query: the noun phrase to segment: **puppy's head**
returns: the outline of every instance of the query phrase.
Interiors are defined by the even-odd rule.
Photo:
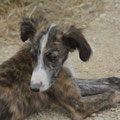
[[[82,34],[80,30],[73,26],[67,26],[67,27],[59,25],[53,24],[48,24],[46,20],[33,18],[24,18],[22,23],[21,24],[21,37],[22,41],[25,41],[29,39],[31,43],[31,53],[33,65],[33,71],[31,79],[31,88],[36,90],[43,91],[47,90],[55,81],[57,76],[63,65],[63,64],[67,58],[69,52],[71,52],[75,50],[76,48],[79,52],[79,55],[81,60],[87,62],[85,61],[89,60],[91,53],[91,49],[88,43]]]

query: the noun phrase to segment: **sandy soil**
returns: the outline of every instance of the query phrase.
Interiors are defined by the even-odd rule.
[[[93,54],[91,58],[88,63],[83,63],[79,60],[77,52],[74,52],[71,56],[73,62],[73,66],[75,69],[76,76],[80,78],[102,78],[106,77],[115,76],[120,77],[120,53],[119,55],[120,47],[120,4],[119,0],[107,0],[105,1],[109,3],[105,5],[104,12],[96,16],[96,18],[91,21],[88,26],[84,31],[84,35],[85,35],[93,50]],[[0,63],[7,59],[14,54],[23,43],[22,44],[19,39],[16,43],[14,44],[9,44],[9,40],[6,40],[1,37],[0,40]],[[117,104],[117,105],[109,109],[94,114],[90,117],[89,117],[85,120],[120,120],[120,104]],[[47,111],[47,112],[38,113],[29,117],[29,118],[25,120],[71,120],[63,113],[58,112],[60,111],[55,112],[51,111]]]

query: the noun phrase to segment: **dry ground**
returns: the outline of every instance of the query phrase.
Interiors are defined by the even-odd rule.
[[[36,14],[40,13],[46,15],[49,20],[57,23],[62,22],[69,24],[75,24],[76,26],[84,28],[84,34],[89,42],[93,50],[93,54],[89,62],[83,63],[79,60],[77,52],[75,52],[71,55],[73,60],[73,66],[75,69],[76,76],[80,78],[100,78],[114,76],[120,77],[120,53],[119,55],[120,47],[120,10],[120,0],[85,0],[87,1],[79,0],[50,0],[52,1],[44,0],[38,0],[35,2],[31,2],[31,0],[26,0],[19,2],[16,0],[8,0],[4,1],[4,5],[0,0],[0,63],[7,59],[15,53],[23,43],[19,40],[19,24],[20,20],[23,15],[31,16],[36,13]],[[117,105],[110,109],[105,110],[95,114],[85,120],[120,120],[120,104]],[[49,111],[41,113],[36,114],[25,120],[70,120],[63,113],[59,113],[59,109],[57,112],[53,112]],[[10,3],[14,1],[16,3]]]

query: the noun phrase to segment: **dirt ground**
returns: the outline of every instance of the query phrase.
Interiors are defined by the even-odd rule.
[[[74,24],[79,27],[83,27],[84,29],[84,34],[91,46],[93,51],[93,54],[91,58],[87,63],[83,63],[79,60],[77,51],[72,54],[71,55],[72,60],[74,69],[75,69],[76,76],[80,78],[101,78],[113,76],[120,77],[120,24],[120,1],[118,0],[104,0],[104,2],[103,9],[101,3],[98,3],[98,8],[95,8],[94,5],[90,8],[88,4],[89,12],[89,13],[83,11],[84,15],[86,15],[86,17],[80,17],[79,15],[79,11],[80,7],[81,9],[82,3],[81,6],[77,5],[78,4],[71,5],[73,3],[70,3],[71,6],[69,9],[74,13],[73,16],[68,15],[70,14],[66,9],[66,14],[62,17],[63,10],[58,17],[62,16],[59,21],[59,17],[54,20],[49,16],[56,16],[54,15],[55,11],[57,13],[54,8],[54,12],[50,11],[49,12],[50,8],[46,8],[45,10],[47,11],[47,16],[50,21],[61,22],[66,22],[66,24]],[[10,37],[8,28],[9,28],[11,24],[10,23],[3,26],[1,25],[6,22],[6,17],[5,17],[0,13],[0,24],[3,28],[1,29],[3,30],[0,34],[0,63],[1,63],[6,60],[11,56],[15,54],[15,53],[23,43],[20,40],[18,31],[20,31],[15,29],[18,29],[18,25],[14,28],[12,29],[13,33],[10,33]],[[98,113],[95,113],[90,117],[84,120],[120,120],[120,104],[117,104],[117,105],[109,109],[107,109]],[[60,113],[59,110],[57,112],[49,111],[47,111],[33,115],[26,119],[27,120],[70,120],[64,113]],[[15,22],[15,17],[11,18],[11,15],[9,15],[8,20],[14,20]],[[66,4],[64,4],[63,8],[67,6],[67,1]],[[44,7],[48,6],[47,2],[46,4],[45,2]],[[61,11],[61,8],[58,8],[59,12]],[[83,5],[84,9],[87,7]],[[80,23],[79,18],[79,16],[81,21]],[[32,9],[36,9],[35,7]],[[99,9],[100,4],[101,6]]]

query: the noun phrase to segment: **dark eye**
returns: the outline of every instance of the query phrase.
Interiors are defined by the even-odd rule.
[[[46,55],[47,60],[50,62],[55,62],[57,60],[57,56],[55,56],[50,53]]]

